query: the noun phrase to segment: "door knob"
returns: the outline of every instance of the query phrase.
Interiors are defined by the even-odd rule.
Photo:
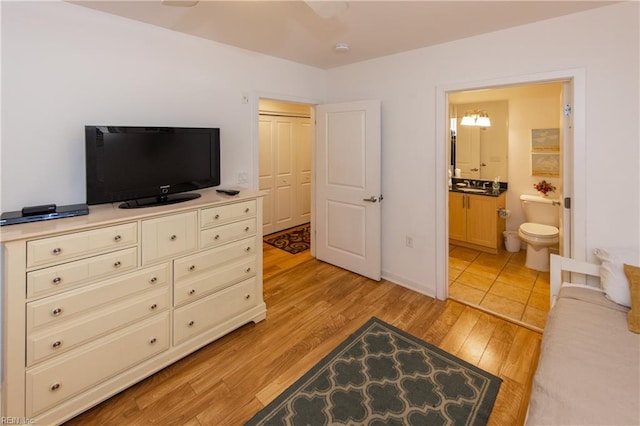
[[[370,202],[374,203],[377,202],[377,198],[374,196],[372,196],[368,198],[364,198],[363,201]]]

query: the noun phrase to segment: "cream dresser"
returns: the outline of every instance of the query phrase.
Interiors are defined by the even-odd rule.
[[[262,193],[245,190],[233,198],[208,189],[198,191],[203,197],[185,203],[131,210],[118,209],[117,204],[91,206],[89,215],[0,228],[2,247],[2,416],[40,424],[59,424],[248,322],[258,322],[267,316],[262,293]]]

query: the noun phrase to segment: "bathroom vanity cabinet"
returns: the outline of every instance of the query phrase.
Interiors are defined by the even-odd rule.
[[[234,197],[219,194],[210,189],[198,191],[203,197],[184,203],[140,209],[124,210],[110,204],[90,207],[90,215],[5,227],[1,234],[3,267],[2,394],[2,413],[5,418],[28,419],[38,424],[59,424],[248,322],[258,322],[266,317],[262,288],[262,193],[244,191]]]
[[[502,234],[505,229],[505,220],[499,217],[498,210],[505,207],[505,192],[497,196],[488,195],[470,194],[461,192],[449,191],[449,237],[450,243],[490,253],[497,253],[502,241]]]

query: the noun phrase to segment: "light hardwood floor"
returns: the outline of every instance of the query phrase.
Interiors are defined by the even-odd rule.
[[[68,425],[242,425],[373,315],[392,324],[502,378],[503,382],[489,421],[490,425],[515,425],[523,423],[529,395],[531,378],[537,362],[541,338],[540,334],[451,300],[439,301],[385,281],[375,282],[341,269],[299,254],[284,256],[265,245],[265,299],[268,308],[266,320],[256,324],[249,324],[192,354],[70,421]]]

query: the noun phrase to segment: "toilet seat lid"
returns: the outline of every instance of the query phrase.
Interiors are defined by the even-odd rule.
[[[559,231],[556,227],[552,226],[534,223],[523,223],[520,227],[523,233],[533,236],[540,237],[554,237],[558,235]]]

